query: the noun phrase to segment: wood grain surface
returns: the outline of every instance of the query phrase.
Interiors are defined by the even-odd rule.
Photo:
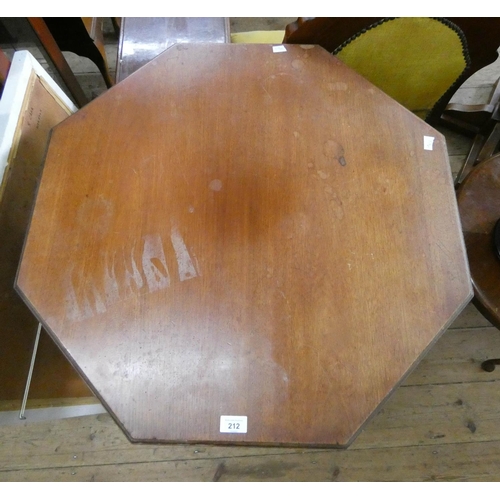
[[[470,269],[474,290],[476,307],[498,328],[500,328],[500,290],[499,286],[500,272],[500,260],[494,251],[493,234],[496,222],[500,219],[500,155],[496,155],[488,160],[479,164],[475,168],[459,187],[457,196],[469,261]]]
[[[186,45],[174,46],[58,126],[53,132],[17,283],[19,290],[131,440],[344,446],[469,301],[471,288],[444,137],[319,47],[294,45],[279,53],[266,45]],[[248,416],[248,431],[244,434],[219,433],[220,415]],[[434,137],[432,150],[424,149],[424,136]]]

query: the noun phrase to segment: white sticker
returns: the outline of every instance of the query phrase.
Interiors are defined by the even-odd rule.
[[[220,418],[220,433],[247,433],[247,416],[232,416],[222,415]]]
[[[282,45],[278,45],[280,46],[273,46],[273,52],[276,53],[281,52],[285,52],[287,51],[285,47]]]
[[[424,149],[427,150],[433,150],[433,145],[435,138],[431,136],[424,136]]]

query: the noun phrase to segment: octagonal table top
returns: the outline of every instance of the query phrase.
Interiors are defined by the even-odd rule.
[[[298,46],[186,44],[174,46],[54,128],[15,286],[130,439],[144,441],[346,446],[471,298],[471,286],[444,137],[318,46]]]

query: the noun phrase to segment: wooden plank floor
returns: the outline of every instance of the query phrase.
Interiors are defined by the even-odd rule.
[[[500,332],[486,321],[473,306],[469,305],[382,409],[371,421],[348,450],[343,450],[205,446],[185,445],[148,445],[130,444],[111,418],[106,414],[14,426],[0,426],[0,481],[500,481],[500,368],[490,374],[481,370],[480,363],[490,357],[500,357]],[[464,84],[453,100],[466,103],[485,103],[493,83],[500,74],[500,64],[496,63]],[[442,129],[447,138],[452,170],[456,173],[464,160],[470,146],[470,140]],[[87,92],[98,94],[101,90],[100,75],[94,72],[77,71],[78,78],[88,83]],[[280,19],[260,21],[266,29],[279,27]],[[232,20],[232,30],[238,30],[238,20]],[[259,27],[258,21],[254,20],[250,30]],[[5,402],[0,409],[12,409]]]

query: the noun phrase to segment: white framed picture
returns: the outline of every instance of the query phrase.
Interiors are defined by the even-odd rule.
[[[68,116],[78,109],[47,72],[42,67],[29,51],[24,50],[15,52],[0,101],[0,200],[3,190],[9,165],[17,151],[19,132],[24,117],[23,113],[30,102],[30,96],[36,82],[40,83]]]

